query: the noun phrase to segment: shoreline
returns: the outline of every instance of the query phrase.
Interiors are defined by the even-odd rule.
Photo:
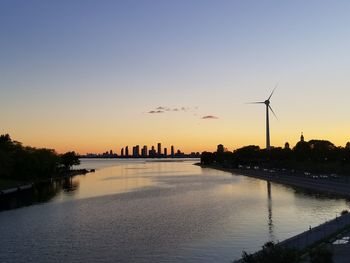
[[[81,175],[89,173],[94,171],[94,169],[90,170],[84,169],[79,169],[77,170],[71,170],[63,174],[50,177],[45,179],[40,180],[26,181],[28,182],[20,181],[16,182],[13,186],[0,189],[0,196],[18,192],[25,190],[31,189],[32,188],[37,184],[41,183],[50,182],[56,180],[72,177],[77,175]]]
[[[203,168],[208,168],[215,169],[239,175],[246,176],[267,181],[280,184],[304,189],[309,190],[316,192],[337,195],[346,198],[350,199],[350,183],[347,179],[349,178],[335,178],[337,179],[329,178],[312,178],[300,175],[301,174],[293,174],[289,172],[277,171],[271,172],[260,170],[248,169],[230,168],[214,165],[205,165],[198,163],[194,165],[197,165]]]
[[[324,194],[330,194],[349,199],[350,197],[350,183],[344,180],[319,178],[315,179],[297,174],[284,173],[279,171],[271,172],[262,170],[230,168],[214,165],[203,165],[198,163],[194,164],[203,168],[214,169],[238,175],[250,177],[284,185],[303,189]],[[350,214],[348,213],[335,218],[303,232],[277,243],[277,245],[286,248],[298,249],[302,254],[302,258],[307,258],[308,251],[322,244],[332,248],[332,244],[337,238],[350,229]],[[342,257],[341,252],[335,252],[332,256],[337,258]],[[242,263],[243,259],[236,259],[232,262],[238,263]],[[261,253],[261,249],[252,254],[256,254]],[[346,254],[347,260],[350,256]]]

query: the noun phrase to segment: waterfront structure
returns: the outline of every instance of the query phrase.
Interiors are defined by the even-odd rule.
[[[167,148],[164,148],[164,157],[167,157]]]
[[[122,148],[121,151],[121,157],[124,157],[124,148]]]

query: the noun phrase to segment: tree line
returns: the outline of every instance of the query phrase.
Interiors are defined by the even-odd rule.
[[[75,152],[69,152],[62,154],[57,154],[53,149],[37,148],[24,146],[19,142],[12,140],[8,134],[0,135],[0,178],[5,179],[29,181],[40,179],[50,178],[54,176],[58,176],[66,173],[70,170],[72,166],[80,164],[80,161]]]
[[[278,147],[267,150],[254,145],[246,146],[233,151],[233,152],[226,151],[210,153],[212,152],[203,152],[201,158],[201,163],[207,165],[211,165],[215,164],[227,167],[237,168],[239,165],[252,166],[257,166],[267,168],[279,168],[292,169],[320,173],[330,173],[349,174],[350,170],[350,143],[347,143],[345,147],[337,147],[332,142],[325,140],[311,140],[307,142],[303,141],[298,142],[294,148],[289,148],[287,144],[285,148]]]

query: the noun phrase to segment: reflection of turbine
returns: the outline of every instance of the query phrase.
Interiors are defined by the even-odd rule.
[[[275,113],[270,105],[270,100],[274,92],[277,87],[277,84],[274,90],[273,90],[268,99],[262,102],[253,102],[248,104],[265,104],[266,106],[266,149],[269,150],[270,150],[271,146],[270,145],[270,135],[269,118],[269,109],[273,113],[277,120],[277,117]]]
[[[274,241],[275,237],[274,236],[274,228],[272,214],[272,206],[271,189],[271,182],[269,181],[267,181],[267,185],[268,203],[268,221],[269,235],[270,241]]]

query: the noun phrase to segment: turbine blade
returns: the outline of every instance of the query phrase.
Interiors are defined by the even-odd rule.
[[[247,102],[249,103],[245,103],[248,104],[265,104],[265,102]]]
[[[270,105],[268,106],[271,111],[277,120],[278,120],[277,116]]]
[[[274,88],[269,97],[268,100],[270,100],[273,95],[275,91],[278,86],[278,84],[276,84],[275,88]]]

